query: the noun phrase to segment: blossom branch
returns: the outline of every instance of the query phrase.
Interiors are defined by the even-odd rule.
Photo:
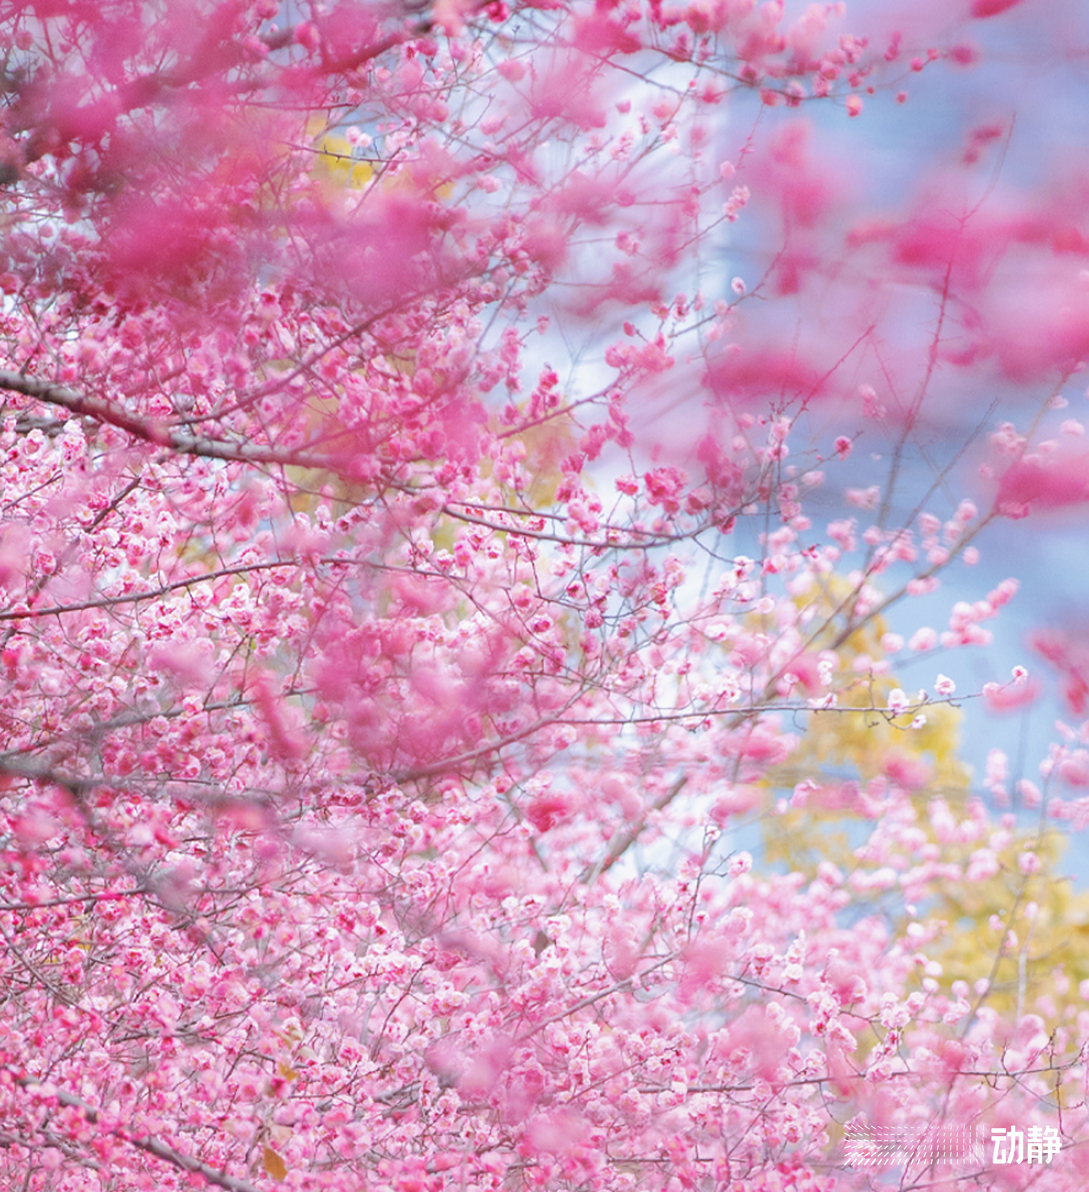
[[[230,1192],[261,1192],[252,1182],[225,1173],[156,1139],[138,1137],[120,1127],[108,1128],[109,1133],[132,1146],[193,1175],[201,1175],[207,1182]],[[65,1090],[56,1088],[49,1083],[19,1074],[8,1068],[5,1069],[17,1085],[25,1089],[38,1091],[40,1095],[53,1097],[64,1107],[78,1109],[89,1123],[98,1124],[102,1119],[102,1112],[79,1097]]]

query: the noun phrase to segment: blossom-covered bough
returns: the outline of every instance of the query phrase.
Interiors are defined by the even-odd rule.
[[[1018,587],[960,572],[945,628],[909,608],[1022,516],[1085,505],[1083,429],[1060,410],[1089,348],[1085,187],[1006,194],[996,162],[1009,127],[977,127],[960,164],[928,178],[915,201],[866,221],[821,127],[850,135],[939,72],[989,65],[972,40],[1015,4],[979,0],[958,14],[769,3],[488,3],[281,5],[263,0],[13,0],[3,5],[0,311],[0,1184],[32,1192],[187,1188],[349,1190],[826,1190],[898,1185],[1080,1189],[1085,1173],[1086,904],[1057,878],[1059,839],[1043,815],[1081,827],[1089,768],[1085,724],[1072,723],[1017,798],[1042,816],[1030,830],[1008,815],[1010,761],[997,745],[980,782],[957,759],[957,664]],[[1039,638],[1080,714],[1085,683],[1079,656],[1051,629]],[[984,692],[996,708],[1031,699],[1035,681],[1020,667]],[[939,650],[920,693],[897,668]],[[919,1142],[940,1129],[975,1140],[961,1152]],[[1006,282],[1029,277],[1034,297],[1026,311]],[[883,1167],[881,1130],[908,1140]],[[948,430],[954,398],[968,430]]]

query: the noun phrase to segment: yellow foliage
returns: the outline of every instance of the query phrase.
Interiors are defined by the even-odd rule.
[[[929,883],[926,904],[913,909],[911,916],[944,925],[941,935],[924,949],[942,964],[942,987],[960,979],[969,983],[971,1005],[982,1000],[1001,1014],[1038,1013],[1051,1029],[1078,1012],[1078,985],[1089,978],[1089,892],[1078,892],[1059,869],[1066,843],[1061,834],[1043,827],[1006,829],[996,822],[970,840],[938,832],[929,815],[937,798],[945,802],[956,824],[968,819],[967,805],[972,792],[969,773],[959,756],[960,710],[947,704],[927,704],[923,728],[909,728],[915,712],[895,717],[886,712],[888,693],[900,683],[890,675],[855,674],[854,661],[864,655],[876,661],[883,657],[880,641],[886,627],[877,619],[839,644],[836,681],[840,710],[813,711],[792,755],[765,778],[770,797],[809,779],[818,788],[803,805],[763,819],[766,857],[813,877],[821,861],[832,861],[847,875],[861,864],[857,850],[871,831],[860,805],[868,782],[885,777],[900,782],[914,770],[911,799],[916,813],[915,823],[945,865],[959,875]],[[830,614],[847,590],[843,580],[832,579],[818,598],[812,623],[828,627],[815,634],[810,649],[828,648],[832,634]],[[906,908],[891,911],[901,933],[910,919]],[[1030,852],[1039,866],[1024,873],[1020,858]],[[918,855],[905,856],[900,870],[920,864]],[[798,603],[813,610],[813,594],[808,592]],[[993,875],[980,860],[992,854]]]
[[[354,157],[352,144],[344,137],[328,130],[328,123],[320,117],[312,117],[307,126],[307,135],[313,142],[318,155],[314,175],[339,187],[357,190],[363,189],[375,175],[371,165]]]
[[[520,501],[527,500],[534,509],[542,509],[552,504],[562,477],[560,463],[577,450],[576,428],[569,414],[560,414],[524,428],[517,433],[516,438],[525,448],[525,470],[532,478],[529,488],[520,494]]]
[[[989,879],[940,883],[928,914],[949,924],[938,949],[932,949],[944,965],[943,981],[966,980],[971,986],[982,976],[990,981],[986,1003],[1003,1014],[1038,1013],[1051,1028],[1068,1018],[1068,1008],[1078,1001],[1078,985],[1089,978],[1089,892],[1075,890],[1071,880],[1060,875],[1059,866],[1067,842],[1055,831],[1042,835],[1020,832],[999,853],[1001,870]],[[1030,849],[1040,860],[1040,871],[1026,876],[1019,871],[1018,856]]]
[[[893,717],[881,711],[840,711],[814,712],[809,719],[807,732],[786,767],[800,774],[796,781],[822,768],[848,765],[856,770],[860,781],[865,782],[886,772],[890,757],[901,757],[923,763],[929,771],[927,792],[948,797],[967,791],[968,774],[957,755],[958,732],[962,716],[960,710],[945,704],[926,707],[926,724],[920,729],[911,729],[912,714]]]
[[[353,146],[348,139],[332,130],[325,119],[315,116],[307,122],[307,136],[318,154],[313,176],[331,184],[337,189],[362,190],[376,177],[376,172],[370,163],[355,156]],[[381,174],[382,187],[388,191],[407,190],[425,190],[432,199],[449,199],[454,193],[455,187],[452,181],[441,182],[423,181],[412,169],[384,167]]]

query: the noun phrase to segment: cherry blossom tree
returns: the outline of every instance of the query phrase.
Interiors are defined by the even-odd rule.
[[[1039,771],[1013,789],[1001,728],[981,777],[957,755],[962,701],[1016,708],[1040,690],[1023,666],[969,691],[945,675],[1018,593],[1017,575],[983,584],[965,564],[999,557],[1015,522],[1076,516],[1089,499],[1083,426],[1063,412],[1089,349],[1089,189],[1077,167],[1011,179],[1012,120],[984,120],[894,197],[869,191],[857,158],[909,128],[915,96],[949,78],[982,88],[1010,28],[1050,48],[1075,44],[1077,9],[1003,1],[799,9],[748,0],[278,4],[267,0],[9,0],[3,5],[0,501],[0,718],[0,1164],[4,1186],[38,1192],[188,1188],[494,1192],[519,1189],[811,1192],[882,1185],[881,1130],[916,1140],[896,1158],[902,1186],[1082,1188],[1086,1170],[1086,900],[1057,880],[1062,833],[1084,826],[1089,772],[1083,650],[1042,626],[1036,648],[1061,674],[1070,712]],[[1030,1162],[933,1142],[1012,1126],[1027,1133]]]

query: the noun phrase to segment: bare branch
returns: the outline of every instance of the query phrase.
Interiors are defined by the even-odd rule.
[[[183,454],[243,463],[290,465],[325,469],[337,472],[343,468],[343,459],[314,453],[306,448],[282,449],[183,433],[165,424],[138,416],[111,402],[81,394],[67,387],[10,370],[0,370],[0,387],[118,428],[135,438]]]

